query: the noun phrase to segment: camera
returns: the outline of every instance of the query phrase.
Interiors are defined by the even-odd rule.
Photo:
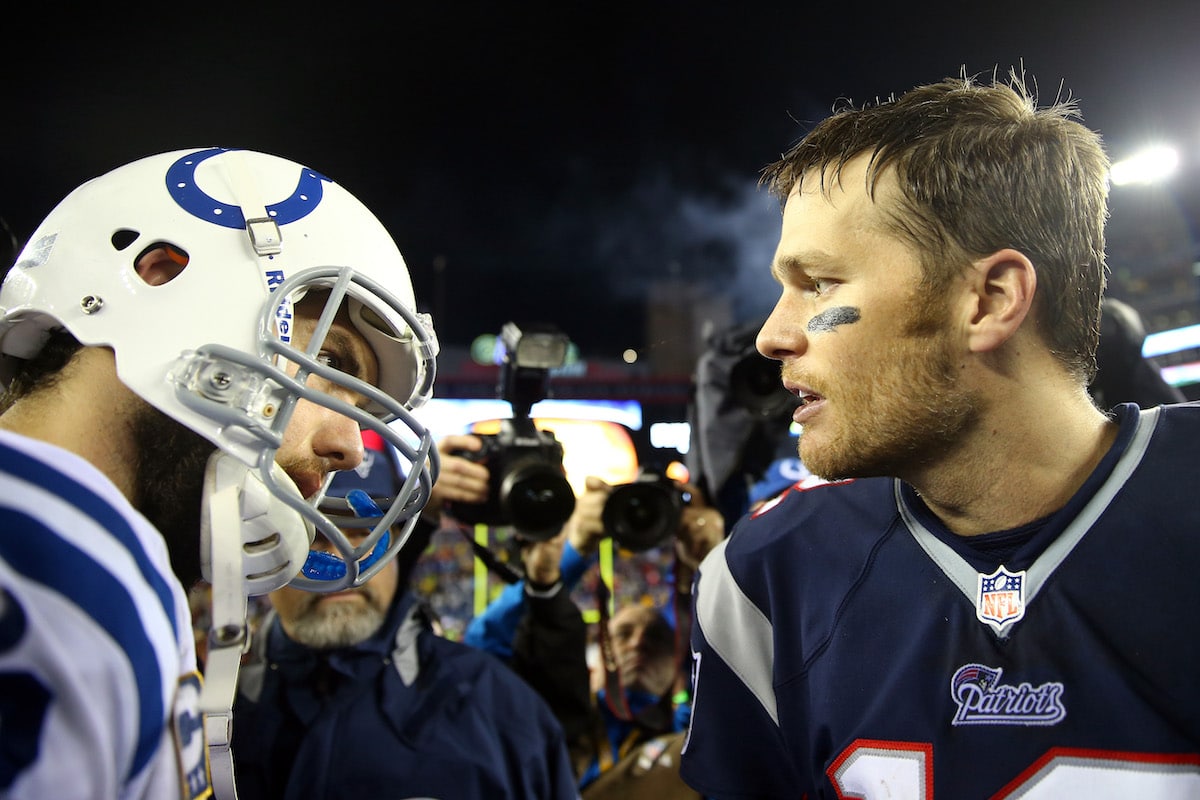
[[[552,433],[536,430],[532,425],[524,426],[521,420],[502,420],[499,434],[480,435],[484,445],[480,451],[461,451],[459,455],[487,464],[489,471],[489,496],[485,503],[477,505],[456,503],[448,510],[456,519],[469,524],[512,525],[523,538],[539,541],[551,538],[559,532],[574,510],[575,495],[562,470],[563,449]]]
[[[760,354],[751,347],[747,352],[731,367],[729,377],[729,392],[731,400],[737,405],[763,418],[777,417],[784,413],[790,416],[796,405],[796,398],[782,386],[779,363]]]
[[[484,444],[480,451],[458,451],[457,455],[487,464],[489,471],[489,497],[483,504],[450,503],[447,511],[459,521],[470,524],[511,525],[519,535],[528,540],[543,541],[557,535],[574,510],[575,495],[563,472],[563,446],[550,431],[538,431],[530,415],[532,406],[547,396],[550,369],[564,365],[569,339],[549,326],[523,329],[510,321],[503,326],[499,340],[503,347],[498,396],[511,404],[513,412],[511,419],[501,420],[499,433],[478,435]]]
[[[636,553],[660,546],[671,538],[678,529],[683,508],[692,499],[674,481],[658,473],[644,472],[633,482],[614,486],[602,509],[602,520],[605,529],[619,546]]]

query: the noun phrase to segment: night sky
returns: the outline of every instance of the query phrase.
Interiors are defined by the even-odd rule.
[[[609,356],[641,342],[647,282],[675,275],[731,296],[739,316],[768,310],[774,292],[765,274],[779,225],[778,203],[756,187],[759,171],[843,98],[860,103],[963,71],[984,74],[1022,64],[1046,101],[1069,91],[1117,158],[1148,141],[1169,139],[1180,147],[1185,169],[1175,190],[1181,207],[1195,201],[1200,143],[1200,2],[1084,3],[682,3],[398,3],[386,12],[347,2],[311,6],[172,4],[151,12],[116,11],[113,3],[80,12],[46,4],[25,9],[34,19],[6,25],[3,68],[8,95],[0,141],[0,214],[22,239],[64,194],[84,180],[143,154],[191,146],[239,146],[276,152],[319,170],[360,196],[388,225],[408,260],[419,300],[446,344],[464,344],[510,319],[554,322],[575,339],[584,355]]]

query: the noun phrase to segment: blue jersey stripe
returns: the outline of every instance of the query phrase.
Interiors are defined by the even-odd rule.
[[[67,475],[19,450],[0,444],[0,472],[7,472],[40,487],[50,493],[58,496],[106,529],[129,553],[134,560],[144,579],[157,595],[176,638],[181,635],[177,627],[174,596],[169,585],[149,558],[125,516],[111,506],[105,499]]]
[[[125,652],[132,667],[139,699],[139,734],[131,774],[136,774],[150,761],[159,746],[165,718],[161,676],[158,667],[158,656],[141,622],[138,611],[126,587],[101,565],[41,522],[17,510],[0,507],[0,557],[19,573],[68,599],[86,613],[118,643]]]

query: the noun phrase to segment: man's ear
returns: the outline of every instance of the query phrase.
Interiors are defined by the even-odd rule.
[[[972,301],[972,313],[968,323],[968,345],[973,352],[987,352],[996,350],[1015,335],[1032,309],[1037,282],[1036,270],[1027,256],[1016,250],[1007,247],[972,263],[970,270]]]
[[[147,284],[151,286],[158,286],[168,283],[180,274],[187,265],[189,260],[187,254],[170,245],[164,244],[159,244],[145,250],[136,262],[135,267],[138,276]]]

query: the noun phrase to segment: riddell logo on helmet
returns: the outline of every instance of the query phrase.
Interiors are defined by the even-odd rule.
[[[282,342],[291,343],[291,326],[293,318],[293,302],[288,298],[284,298],[277,307],[275,313],[275,318],[277,333],[279,338]],[[270,274],[268,276],[268,283],[269,287],[272,292],[278,286],[278,282],[271,286]]]

